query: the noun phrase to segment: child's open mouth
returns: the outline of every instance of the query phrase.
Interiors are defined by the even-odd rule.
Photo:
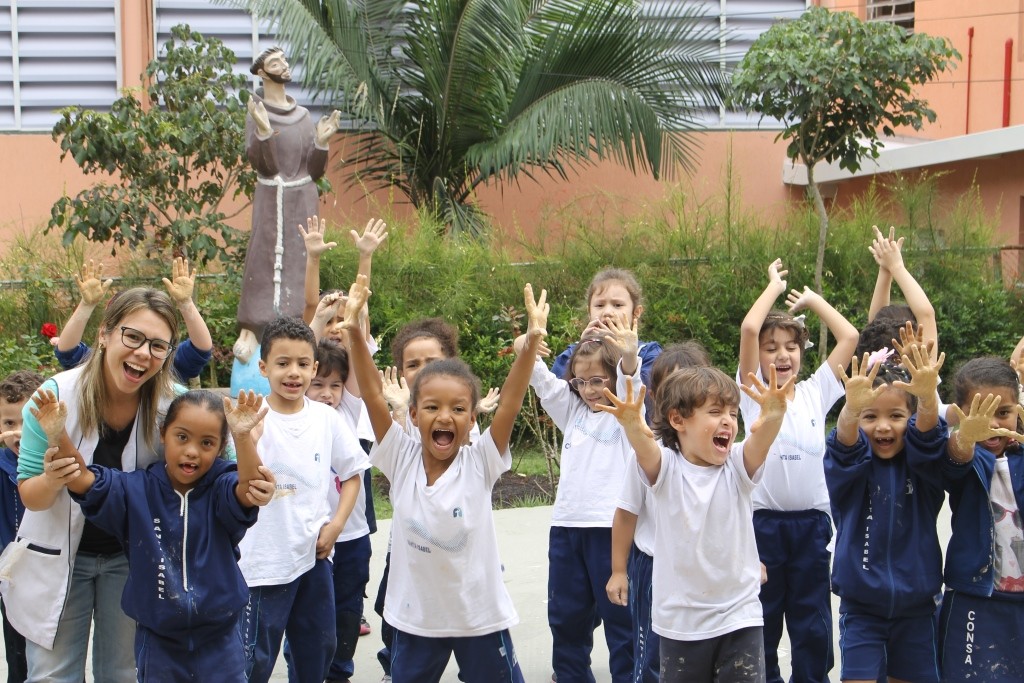
[[[1005,437],[993,437],[988,439],[981,443],[982,447],[991,452],[998,452],[1002,445]]]
[[[181,463],[180,468],[184,474],[189,475],[195,474],[198,469],[198,465],[194,463]]]
[[[432,430],[432,439],[435,445],[441,448],[447,448],[455,441],[455,434],[453,431],[441,429]]]
[[[729,445],[731,438],[728,434],[724,435],[717,435],[713,438],[713,442],[715,446],[718,450],[723,452],[728,450]]]
[[[283,382],[282,385],[286,390],[293,391],[301,391],[303,386],[301,382]]]
[[[123,365],[124,371],[130,380],[134,381],[138,381],[145,375],[147,368],[143,366],[136,365],[126,361]]]

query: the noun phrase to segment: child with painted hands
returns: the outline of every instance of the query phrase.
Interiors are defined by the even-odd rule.
[[[844,394],[838,366],[846,364],[856,348],[858,333],[845,317],[818,294],[807,288],[789,290],[786,298],[787,310],[773,310],[776,300],[789,289],[782,260],[777,258],[768,266],[768,282],[741,322],[737,383],[748,384],[752,372],[764,380],[769,364],[774,364],[781,382],[800,375],[810,337],[803,315],[793,315],[805,309],[813,312],[835,337],[835,344],[828,356],[809,377],[792,386],[780,438],[775,441],[767,459],[762,484],[753,491],[754,523],[761,563],[765,564],[768,578],[761,591],[764,620],[764,644],[768,682],[780,682],[778,648],[785,622],[792,645],[792,667],[794,679],[824,683],[833,665],[829,549],[832,533],[828,495],[823,470],[826,416],[834,403]],[[741,395],[739,408],[745,425],[755,424],[760,410],[756,403]]]
[[[933,630],[935,598],[942,586],[942,562],[936,520],[944,499],[942,469],[949,432],[939,415],[936,389],[945,354],[933,358],[933,340],[925,342],[922,330],[908,324],[899,330],[901,341],[892,340],[902,357],[902,364],[874,359],[867,353],[852,359],[849,375],[842,373],[847,398],[836,427],[828,439],[824,466],[837,533],[832,578],[833,591],[840,597],[842,665],[841,679],[845,682],[872,682],[888,676],[889,680],[939,682]]]
[[[250,434],[268,412],[260,395],[242,392],[236,403],[208,391],[189,391],[172,400],[160,431],[165,457],[145,470],[126,472],[97,465],[86,466],[76,458],[56,458],[57,447],[48,448],[44,462],[45,475],[57,485],[66,485],[87,518],[122,542],[128,556],[129,572],[121,603],[126,614],[137,622],[136,659],[139,681],[161,677],[202,680],[215,670],[217,680],[244,682],[244,653],[237,635],[238,618],[248,601],[249,591],[238,567],[238,543],[257,517],[256,506],[271,502],[276,482],[270,470],[262,467]],[[36,395],[32,411],[51,444],[62,440],[66,410],[51,391]],[[229,431],[235,442],[238,464],[222,459]],[[198,649],[192,645],[199,639],[205,646]]]
[[[768,385],[752,376],[742,392],[761,407],[760,418],[750,429],[745,442],[735,444],[740,387],[717,369],[708,367],[691,367],[674,372],[659,386],[653,434],[641,416],[643,389],[636,396],[630,379],[625,400],[605,392],[610,405],[598,408],[614,415],[626,434],[655,501],[656,529],[654,546],[653,629],[660,637],[660,681],[673,682],[712,680],[718,670],[743,671],[753,680],[765,678],[759,599],[760,573],[751,515],[751,494],[759,481],[764,461],[782,425],[794,377],[780,385],[774,366],[768,366]]]
[[[988,357],[970,360],[961,367],[955,378],[956,404],[950,407],[960,416],[959,430],[950,438],[943,471],[952,517],[952,533],[945,556],[944,587],[939,626],[939,655],[943,681],[983,680],[1001,683],[1024,680],[1024,664],[1018,648],[1018,634],[1024,631],[1024,530],[1020,519],[1024,504],[1024,454],[1019,443],[1022,439],[1019,379],[1013,366],[1002,358]]]

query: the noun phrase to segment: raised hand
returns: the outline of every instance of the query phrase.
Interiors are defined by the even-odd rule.
[[[542,338],[547,336],[546,324],[550,311],[550,307],[547,301],[547,296],[546,289],[542,289],[539,298],[535,300],[532,285],[527,283],[524,288],[524,301],[528,319],[528,325],[527,334],[533,336],[538,336]]]
[[[786,302],[789,313],[794,314],[805,309],[811,308],[811,302],[819,295],[808,286],[802,291],[793,288],[787,296]]]
[[[105,296],[113,281],[112,279],[102,280],[103,268],[102,263],[96,264],[93,260],[89,260],[83,267],[80,275],[75,276],[76,283],[79,289],[82,303],[88,306],[97,306]]]
[[[479,413],[489,414],[495,411],[499,403],[500,397],[500,389],[493,387],[488,390],[486,395],[480,399],[477,405],[477,409]]]
[[[929,348],[932,344],[926,346],[919,342],[902,348],[909,348],[910,354],[903,353],[902,362],[912,378],[910,383],[899,381],[893,382],[893,386],[903,390],[921,399],[927,399],[935,396],[939,380],[939,373],[944,363],[945,356],[944,352],[940,354],[937,360],[933,362]],[[904,331],[901,327],[900,333],[903,338]]]
[[[911,355],[911,350],[914,346],[918,346],[925,350],[930,355],[934,347],[934,340],[929,340],[926,346],[924,340],[923,333],[923,327],[917,327],[916,330],[911,322],[907,321],[906,326],[899,329],[899,340],[891,339],[895,349],[901,356],[907,356]]]
[[[269,405],[263,406],[263,396],[251,390],[247,391],[241,390],[238,395],[237,401],[233,404],[229,398],[225,396],[223,400],[225,414],[231,434],[237,438],[248,436],[256,426],[260,424],[269,410]]]
[[[360,312],[370,297],[371,293],[367,286],[367,279],[365,275],[359,274],[350,288],[348,297],[345,305],[344,318],[341,324],[342,329],[359,332],[359,326]]]
[[[328,294],[322,297],[318,304],[313,317],[322,320],[325,324],[336,316],[340,306],[344,305],[346,301],[346,297],[343,292],[337,291]]]
[[[163,282],[169,295],[176,304],[180,305],[189,301],[192,296],[195,282],[196,270],[189,271],[188,261],[180,257],[176,257],[172,264],[172,275],[171,279],[163,278]]]
[[[300,222],[298,229],[303,239],[308,257],[319,258],[324,253],[337,246],[336,242],[325,242],[326,226],[326,221],[315,215],[307,218],[307,226],[305,229]]]
[[[410,399],[410,389],[406,380],[399,373],[398,369],[394,367],[389,367],[382,371],[378,371],[382,382],[382,394],[389,405],[392,411],[404,412],[408,407]]]
[[[48,445],[53,446],[57,445],[64,431],[67,415],[67,408],[64,402],[58,400],[56,395],[51,389],[41,389],[33,395],[31,400],[33,405],[28,406],[30,411],[47,437]]]
[[[962,453],[969,453],[973,451],[974,444],[996,437],[1006,437],[1019,441],[1024,441],[1024,435],[1005,428],[995,428],[991,427],[992,420],[1000,404],[1000,397],[990,393],[983,399],[980,393],[974,395],[967,416],[955,403],[950,406],[959,418],[959,429],[955,434],[957,446]]]
[[[359,235],[355,230],[351,230],[350,234],[360,256],[366,257],[372,255],[388,236],[386,223],[380,219],[370,219],[367,224],[362,235]]]
[[[885,387],[873,387],[874,382],[881,367],[881,363],[877,363],[868,368],[869,353],[865,353],[859,363],[856,356],[852,357],[849,376],[841,365],[837,367],[846,391],[846,404],[844,408],[852,417],[857,417],[874,402],[877,397],[884,391]]]
[[[621,400],[606,386],[603,391],[606,398],[610,401],[611,405],[597,404],[595,408],[612,414],[627,433],[634,429],[633,433],[639,433],[653,439],[653,433],[648,426],[641,412],[647,388],[641,384],[635,397],[633,393],[633,384],[631,376],[625,378],[627,400]]]
[[[788,270],[783,269],[783,265],[781,259],[777,259],[770,264],[768,269],[769,283],[777,288],[779,294],[785,293],[787,286],[787,282],[785,278],[788,274]]]
[[[770,364],[768,382],[767,386],[759,380],[755,373],[748,373],[749,385],[741,385],[740,389],[752,399],[760,405],[760,413],[758,418],[749,430],[751,434],[755,433],[764,423],[770,420],[781,420],[785,415],[787,408],[787,397],[796,381],[796,376],[791,376],[783,386],[778,384],[777,372],[774,364]]]
[[[634,318],[631,325],[624,315],[616,319],[612,318],[606,321],[605,325],[609,333],[606,339],[618,349],[623,357],[630,358],[635,357],[638,352],[638,320]]]
[[[257,469],[263,477],[263,479],[255,479],[249,480],[249,486],[246,492],[246,499],[254,506],[266,506],[273,498],[276,491],[276,479],[269,467],[262,465]]]
[[[877,226],[872,226],[874,233],[874,238],[869,250],[879,267],[891,273],[895,269],[902,268],[904,264],[901,251],[905,237],[896,240],[894,227],[890,225],[889,236],[884,236]]]

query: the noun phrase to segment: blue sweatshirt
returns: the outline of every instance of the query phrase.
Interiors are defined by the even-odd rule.
[[[178,640],[188,649],[201,645],[203,636],[234,626],[250,594],[238,565],[238,543],[257,518],[257,508],[242,507],[234,493],[238,478],[236,464],[218,458],[194,488],[183,496],[173,489],[162,460],[143,471],[124,472],[96,466],[88,468],[98,477],[86,495],[72,495],[88,519],[123,542],[129,563],[129,574],[120,604],[126,615],[161,636]]]
[[[890,460],[873,457],[866,434],[860,430],[857,443],[848,447],[839,442],[834,428],[827,440],[824,468],[837,534],[832,575],[832,590],[843,599],[843,612],[865,613],[889,619],[933,614],[942,583],[942,555],[935,522],[944,500],[941,467],[948,438],[947,425],[941,418],[937,427],[924,434],[917,430],[914,415],[908,423],[903,450]]]
[[[1024,594],[994,592],[994,523],[990,503],[990,488],[997,456],[976,444],[973,458],[970,463],[959,465],[944,457],[942,469],[950,496],[950,506],[952,513],[952,535],[947,549],[944,578],[948,588],[981,597],[998,597],[1009,600],[1024,601]],[[1019,510],[1024,512],[1024,450],[1012,443],[1005,452],[1015,499]]]
[[[186,383],[190,379],[200,375],[212,357],[212,349],[203,351],[195,347],[189,339],[184,339],[175,348],[173,363],[173,369],[179,381]],[[90,347],[83,342],[79,342],[78,346],[68,351],[60,351],[54,345],[54,354],[59,363],[64,370],[73,369],[82,363],[90,351]]]
[[[17,529],[24,514],[25,509],[18,490],[17,457],[11,449],[5,447],[0,449],[0,551],[15,539]]]

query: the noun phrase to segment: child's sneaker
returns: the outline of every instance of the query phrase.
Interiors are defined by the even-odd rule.
[[[365,617],[361,617],[360,624],[360,628],[359,635],[363,636],[367,635],[371,633],[371,628],[367,621]]]

